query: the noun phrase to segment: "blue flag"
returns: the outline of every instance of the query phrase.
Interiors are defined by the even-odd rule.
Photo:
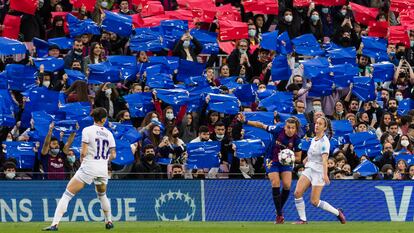
[[[49,43],[41,39],[34,37],[32,41],[33,41],[33,47],[34,45],[36,49],[36,53],[38,57],[44,57],[48,55]]]
[[[368,176],[374,175],[378,173],[379,171],[378,167],[368,160],[365,160],[365,161],[359,164],[353,171],[354,173],[356,172],[360,174],[360,175],[365,177]]]
[[[132,80],[136,79],[136,76],[139,71],[138,68],[136,58],[135,56],[112,55],[114,56],[108,56],[107,60],[109,61],[112,66],[119,67],[117,68],[121,70],[121,75],[123,79],[128,80]]]
[[[384,39],[372,37],[364,37],[363,35],[362,39],[363,47],[362,54],[369,57],[374,58],[377,62],[380,61],[384,61],[388,60],[387,47],[387,41]]]
[[[281,54],[285,55],[289,54],[293,52],[293,47],[287,31],[285,31],[278,36],[277,41],[277,52]]]
[[[37,87],[28,91],[26,97],[26,102],[24,111],[22,117],[22,127],[30,127],[30,123],[31,113],[35,111],[44,111],[49,114],[55,113],[58,109],[59,92],[50,90],[44,87]]]
[[[161,51],[162,49],[162,39],[161,35],[158,30],[156,31],[150,28],[138,28],[136,29],[135,30],[135,34],[130,36],[130,49],[133,51]]]
[[[331,121],[333,131],[335,136],[344,136],[347,134],[353,133],[353,128],[351,124],[348,120],[335,120]]]
[[[359,73],[358,67],[351,65],[353,64],[346,63],[348,64],[342,64],[329,67],[330,72],[333,72],[335,86],[338,87],[349,87],[352,82],[353,82],[354,76],[358,76],[358,71]]]
[[[65,134],[69,134],[73,132],[76,132],[76,127],[77,121],[75,120],[63,120],[55,122],[55,125],[54,130],[61,132],[64,132]]]
[[[218,94],[219,92],[218,88],[213,88],[209,86],[195,86],[195,87],[187,89],[189,93],[189,98],[187,102],[187,112],[192,112],[201,111],[202,107],[203,106],[205,102],[204,97],[207,93],[213,93]]]
[[[302,151],[308,151],[310,147],[311,143],[311,140],[307,139],[301,139],[300,147]]]
[[[287,92],[277,92],[272,95],[260,101],[259,106],[259,107],[263,107],[267,109],[267,111],[277,111],[283,113],[289,113],[292,111],[293,101],[293,93]]]
[[[127,141],[121,140],[116,140],[116,148],[117,154],[116,158],[111,162],[117,165],[124,166],[129,165],[133,163],[135,159],[133,153],[132,155],[131,146],[130,148],[131,143]]]
[[[356,62],[356,51],[355,47],[349,47],[347,48],[343,48],[328,50],[327,52],[332,64],[334,65],[345,64],[355,64]]]
[[[217,33],[199,29],[200,30],[192,30],[191,29],[190,34],[194,37],[202,44],[203,48],[202,52],[200,53],[207,54],[218,54],[219,52],[219,46],[217,42]]]
[[[148,73],[147,71],[147,75],[146,84],[151,88],[163,88],[165,89],[174,88],[174,84],[171,75],[164,73]]]
[[[188,29],[188,21],[180,20],[162,20],[160,24],[160,31],[163,36],[163,46],[164,48],[173,49],[176,43],[181,37]]]
[[[374,80],[369,77],[359,77],[355,76],[353,81],[354,85],[352,91],[353,94],[357,96],[360,100],[365,101],[375,100],[376,97],[375,92],[375,85]]]
[[[329,63],[328,59],[323,57],[318,57],[320,58],[316,58],[308,60],[303,61],[302,63],[304,67],[304,76],[310,79],[315,78],[313,77],[318,77],[322,75],[327,75],[329,72]]]
[[[372,76],[375,82],[381,82],[392,81],[394,77],[394,64],[393,64],[389,62],[381,62],[370,65],[374,68]]]
[[[278,48],[277,42],[278,34],[278,30],[276,30],[272,32],[263,33],[262,36],[262,40],[260,43],[261,48],[268,49],[268,50],[272,50],[276,51]]]
[[[43,65],[46,72],[55,72],[63,69],[64,67],[64,60],[61,58],[49,57],[45,57],[47,58],[34,58],[33,60],[36,67],[39,71],[41,65]]]
[[[205,64],[203,63],[194,62],[185,60],[186,59],[180,59],[180,63],[179,63],[177,79],[179,82],[183,82],[188,78],[192,76],[201,76],[205,68]]]
[[[257,89],[257,85],[253,84],[245,84],[236,88],[235,92],[234,90],[234,95],[239,99],[243,106],[250,106],[252,102],[256,101],[256,97],[255,93]]]
[[[196,86],[205,87],[209,86],[209,84],[205,76],[194,76],[187,79],[186,79],[184,83],[185,83],[186,87],[192,87]]]
[[[170,105],[184,105],[188,100],[189,96],[189,92],[185,90],[181,89],[157,89],[157,98]]]
[[[68,24],[69,32],[71,37],[82,36],[80,35],[87,34],[100,35],[101,31],[99,27],[95,22],[90,19],[82,20],[82,21],[77,18],[71,14],[67,14],[66,19],[66,20]]]
[[[26,52],[26,46],[21,42],[16,40],[3,37],[0,37],[0,55],[6,55],[25,54]]]
[[[209,93],[210,97],[210,100],[208,104],[208,110],[211,110],[223,113],[234,115],[238,113],[239,111],[239,102],[237,98],[233,96],[220,94],[215,94]]]
[[[179,68],[180,64],[180,60],[178,57],[168,56],[151,56],[149,59],[149,65],[160,64],[162,64],[164,69],[166,70],[166,73],[171,74],[173,74],[175,70],[176,70]],[[196,75],[195,75],[193,76],[198,76]]]
[[[222,86],[225,86],[230,89],[234,89],[242,85],[242,84],[236,82],[236,79],[239,77],[233,76],[225,78],[220,78],[219,80]]]
[[[15,124],[15,119],[14,115],[15,109],[19,108],[18,107],[12,100],[12,98],[9,91],[7,90],[0,90],[0,126],[4,126],[13,127]]]
[[[218,154],[221,149],[221,143],[217,141],[211,141],[209,142],[203,142],[191,143],[187,144],[187,151],[188,155],[187,164],[187,168],[197,169],[219,167],[219,159]]]
[[[115,139],[123,140],[128,142],[131,144],[136,142],[140,140],[142,137],[141,133],[138,132],[136,128],[129,124],[126,124],[113,122],[110,124],[110,128],[113,134]]]
[[[414,109],[414,100],[407,98],[408,99],[403,99],[403,100],[399,102],[398,107],[398,113],[402,115],[407,115],[410,110]]]
[[[236,154],[238,158],[252,158],[262,156],[265,152],[266,147],[262,140],[258,139],[244,139],[246,140],[233,141],[236,147]]]
[[[250,139],[254,140],[258,139],[262,141],[265,145],[267,151],[270,147],[271,149],[272,141],[272,135],[265,130],[258,128],[246,125],[244,125],[243,128],[245,130],[245,134],[244,138],[246,139]]]
[[[49,44],[53,44],[57,45],[60,49],[65,50],[69,50],[73,48],[74,39],[73,38],[63,37],[58,37],[56,38],[52,38],[48,40]]]
[[[120,81],[120,72],[118,68],[114,66],[112,66],[108,61],[96,64],[89,64],[88,66],[90,71],[88,79],[88,83],[93,84],[101,84],[107,82],[115,83]]]
[[[396,165],[395,163],[396,166],[400,160],[403,160],[408,164],[406,165],[410,166],[414,164],[414,156],[408,152],[406,153],[398,153],[395,157],[395,161]]]
[[[35,82],[36,80],[35,75],[36,71],[35,67],[31,66],[27,66],[19,64],[7,64],[5,69],[6,73],[5,74],[8,80],[8,84],[10,85],[10,89],[12,90],[21,91],[25,91],[30,87],[36,86]]]
[[[81,120],[86,117],[89,116],[91,111],[91,107],[89,103],[88,102],[82,103],[84,102],[73,102],[75,103],[70,103],[62,105],[61,105],[59,110],[60,112],[64,112],[67,120],[77,120],[77,121]]]
[[[152,102],[152,93],[137,93],[133,94],[130,94],[123,97],[126,102],[127,102],[131,116],[132,117],[145,117],[145,115],[149,112],[154,110],[154,106]]]
[[[19,169],[33,169],[34,167],[35,157],[35,153],[32,149],[36,146],[34,142],[3,142],[6,146],[6,158],[14,158],[17,160],[17,164],[16,164]]]
[[[381,154],[382,148],[380,142],[377,138],[375,134],[376,133],[368,132],[361,132],[359,133],[355,133],[349,134],[349,138],[351,143],[353,144],[355,153],[359,157],[365,155],[371,158],[375,158],[377,156]]]
[[[314,35],[310,33],[309,34],[305,34],[295,38],[291,40],[295,48],[296,53],[298,53],[304,55],[312,56],[316,56],[324,54],[324,52],[321,48]]]
[[[117,13],[109,11],[105,11],[105,17],[102,23],[102,28],[107,31],[112,32],[123,37],[127,37],[131,35],[132,31],[132,17],[130,16]]]
[[[273,125],[274,123],[274,113],[272,112],[265,112],[257,111],[255,112],[243,112],[244,116],[245,116],[246,120],[253,121],[258,121],[263,123],[264,124],[269,125]]]
[[[267,88],[267,89],[261,92],[257,92],[257,97],[258,97],[260,101],[274,94],[275,92],[276,91]]]
[[[48,133],[50,123],[55,120],[53,116],[49,114],[44,111],[33,111],[31,115],[34,123],[35,133],[33,137],[31,137],[32,139],[40,141],[44,141],[45,138]]]
[[[72,83],[78,80],[81,80],[86,81],[86,77],[85,76],[82,72],[77,70],[66,69],[64,70],[68,77],[68,84],[71,85],[72,85]]]
[[[273,81],[280,80],[289,80],[291,73],[292,73],[288,64],[287,57],[283,55],[278,55],[280,56],[277,56],[273,59],[272,64],[271,72],[272,78]]]

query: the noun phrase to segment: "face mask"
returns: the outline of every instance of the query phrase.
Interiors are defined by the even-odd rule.
[[[344,17],[347,13],[347,10],[341,10],[341,13]]]
[[[71,164],[73,164],[75,162],[76,158],[75,156],[71,156],[67,157],[68,162]]]
[[[248,31],[248,35],[251,37],[254,37],[256,34],[256,30],[252,29]]]
[[[395,56],[396,53],[394,52],[390,52],[389,55],[391,56]]]
[[[313,22],[317,22],[319,19],[319,15],[313,15],[312,14],[311,19]]]
[[[208,139],[200,138],[200,141],[204,142],[209,140]]]
[[[266,89],[260,89],[256,92],[260,93],[263,93]]]
[[[105,8],[108,6],[108,2],[103,1],[102,3],[101,1],[101,5],[104,9]]]
[[[82,49],[75,49],[74,52],[77,56],[82,56]]]
[[[172,120],[174,118],[174,114],[172,113],[166,113],[166,117],[168,120]]]
[[[399,102],[403,100],[403,96],[397,96],[395,97],[398,102],[399,100]]]
[[[348,37],[342,37],[341,40],[343,43],[349,43],[351,39]]]
[[[7,138],[6,141],[13,141],[13,139]]]
[[[403,140],[402,139],[401,144],[403,147],[407,147],[409,145],[409,141],[407,140]]]
[[[244,49],[239,49],[239,51],[241,54],[245,54],[246,52],[246,50]]]
[[[153,161],[153,160],[155,156],[154,154],[146,154],[144,158],[145,158],[146,161]]]
[[[219,140],[222,140],[224,138],[224,134],[222,135],[216,134],[216,138]]]
[[[186,40],[183,42],[183,47],[186,48],[188,48],[190,45],[190,41]]]
[[[291,15],[286,15],[284,18],[286,22],[292,22],[293,18],[293,16]]]
[[[414,40],[411,40],[410,43],[410,47],[414,47]]]
[[[316,112],[318,112],[322,111],[322,110],[321,106],[317,105],[315,106],[313,106],[313,110]]]
[[[383,156],[386,158],[391,158],[393,156],[393,152],[389,151],[387,151],[383,153]]]
[[[175,133],[177,134],[173,134],[172,137],[174,138],[178,138],[179,137],[179,133]]]
[[[112,89],[107,89],[106,91],[105,89],[105,94],[106,96],[110,96],[112,93]]]
[[[244,173],[248,173],[249,171],[250,170],[248,165],[244,166],[240,166],[240,171]]]
[[[329,8],[322,8],[321,11],[325,14],[327,14],[329,12]]]
[[[173,174],[172,178],[175,179],[183,179],[183,175],[179,174]]]
[[[343,113],[343,111],[339,111],[341,112],[335,112],[339,115],[342,115]]]
[[[297,174],[299,178],[301,176],[303,172],[302,171],[298,171]]]
[[[404,52],[401,51],[396,53],[396,58],[398,59],[400,59],[404,56]]]
[[[15,172],[8,172],[10,173],[6,173],[5,176],[7,179],[14,179],[16,175]]]
[[[156,116],[155,118],[151,118],[151,122],[159,122],[158,118]]]
[[[43,81],[43,86],[48,88],[50,85],[50,81]]]
[[[50,149],[50,153],[52,156],[56,156],[60,151],[60,149],[58,148],[56,149]]]

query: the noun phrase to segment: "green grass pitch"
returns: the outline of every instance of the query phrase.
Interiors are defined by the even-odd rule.
[[[109,232],[136,233],[222,233],[273,233],[277,232],[286,233],[292,232],[299,233],[311,233],[313,232],[322,233],[394,233],[413,232],[414,224],[409,222],[349,222],[343,226],[337,222],[311,222],[306,225],[292,225],[290,222],[283,225],[275,225],[270,222],[115,222],[115,228],[109,231],[105,229],[103,223],[91,222],[78,222],[72,223],[64,222],[59,225],[59,232],[69,233],[88,232],[86,233]],[[0,223],[0,232],[9,233],[29,233],[42,232],[41,229],[51,223],[37,222],[32,223]]]

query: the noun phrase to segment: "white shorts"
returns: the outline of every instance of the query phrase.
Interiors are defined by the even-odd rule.
[[[323,172],[318,172],[308,167],[309,168],[305,168],[305,169],[302,173],[302,175],[308,178],[311,182],[312,186],[324,186],[325,184],[325,183],[323,179]]]
[[[82,168],[81,168],[75,173],[74,178],[84,183],[90,185],[93,181],[95,185],[100,185],[105,184],[105,186],[108,182],[108,177],[98,177],[89,175],[84,172]]]

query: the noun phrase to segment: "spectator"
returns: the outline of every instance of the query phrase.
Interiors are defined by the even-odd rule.
[[[195,38],[196,37],[191,36],[189,32],[186,32],[177,43],[173,51],[174,56],[177,56],[188,61],[198,62],[197,61],[197,57],[201,52],[203,48],[199,41]],[[192,47],[190,46],[192,41],[194,46]]]
[[[110,119],[115,119],[116,116],[119,112],[120,111],[125,109],[125,105],[121,100],[119,96],[118,92],[114,86],[114,85],[108,82],[108,83],[101,84],[99,89],[96,93],[95,100],[94,105],[95,103],[95,107],[103,107],[108,111],[108,115]]]
[[[69,69],[70,68],[72,67],[72,62],[75,60],[81,61],[81,67],[85,67],[83,65],[82,59],[83,61],[83,46],[84,46],[81,39],[77,37],[74,41],[73,48],[65,57],[64,59],[65,63],[65,68]]]
[[[79,80],[74,81],[72,84],[65,92],[65,94],[67,97],[66,101],[69,103],[78,102],[90,102],[88,91],[87,83],[85,81]]]
[[[184,179],[184,173],[183,168],[181,164],[173,164],[172,167],[172,177],[170,178],[175,179]]]
[[[192,113],[188,113],[185,117],[182,123],[181,122],[180,132],[180,136],[184,142],[184,143],[188,143],[189,142],[197,137],[197,132],[196,123],[193,118],[193,114]]]
[[[396,153],[401,154],[408,154],[412,155],[414,151],[413,149],[413,145],[410,142],[408,136],[404,135],[402,135],[399,140],[396,147]]]
[[[246,73],[251,73],[250,55],[248,51],[249,51],[249,44],[247,40],[243,39],[239,41],[238,40],[237,46],[228,57],[228,66],[230,70],[230,76],[238,76],[240,73],[241,66],[244,65],[246,69]],[[220,75],[224,77],[226,76],[224,75]]]
[[[407,172],[407,163],[406,161],[401,159],[397,161],[397,165],[394,173],[393,180],[403,180],[407,179],[408,175]]]
[[[411,180],[414,180],[414,165],[410,165],[408,168],[408,177],[407,178]]]
[[[14,162],[10,161],[6,162],[5,162],[3,166],[3,172],[4,173],[0,174],[0,179],[11,180],[15,180],[17,178],[16,175],[16,164]]]
[[[203,125],[199,127],[198,134],[199,136],[191,141],[190,143],[200,142],[211,141],[213,141],[210,138],[210,133],[208,127],[207,127]]]
[[[102,45],[96,42],[92,42],[94,43],[91,43],[89,55],[83,58],[83,71],[85,74],[89,73],[88,69],[89,71],[88,65],[91,64],[95,64],[100,63],[104,61],[102,54],[103,53],[102,46]]]
[[[159,164],[155,162],[155,150],[153,145],[149,144],[143,147],[143,158],[141,162],[139,162],[135,163],[133,167],[131,172],[133,173],[132,178],[137,179],[157,179],[161,177],[161,168]]]

